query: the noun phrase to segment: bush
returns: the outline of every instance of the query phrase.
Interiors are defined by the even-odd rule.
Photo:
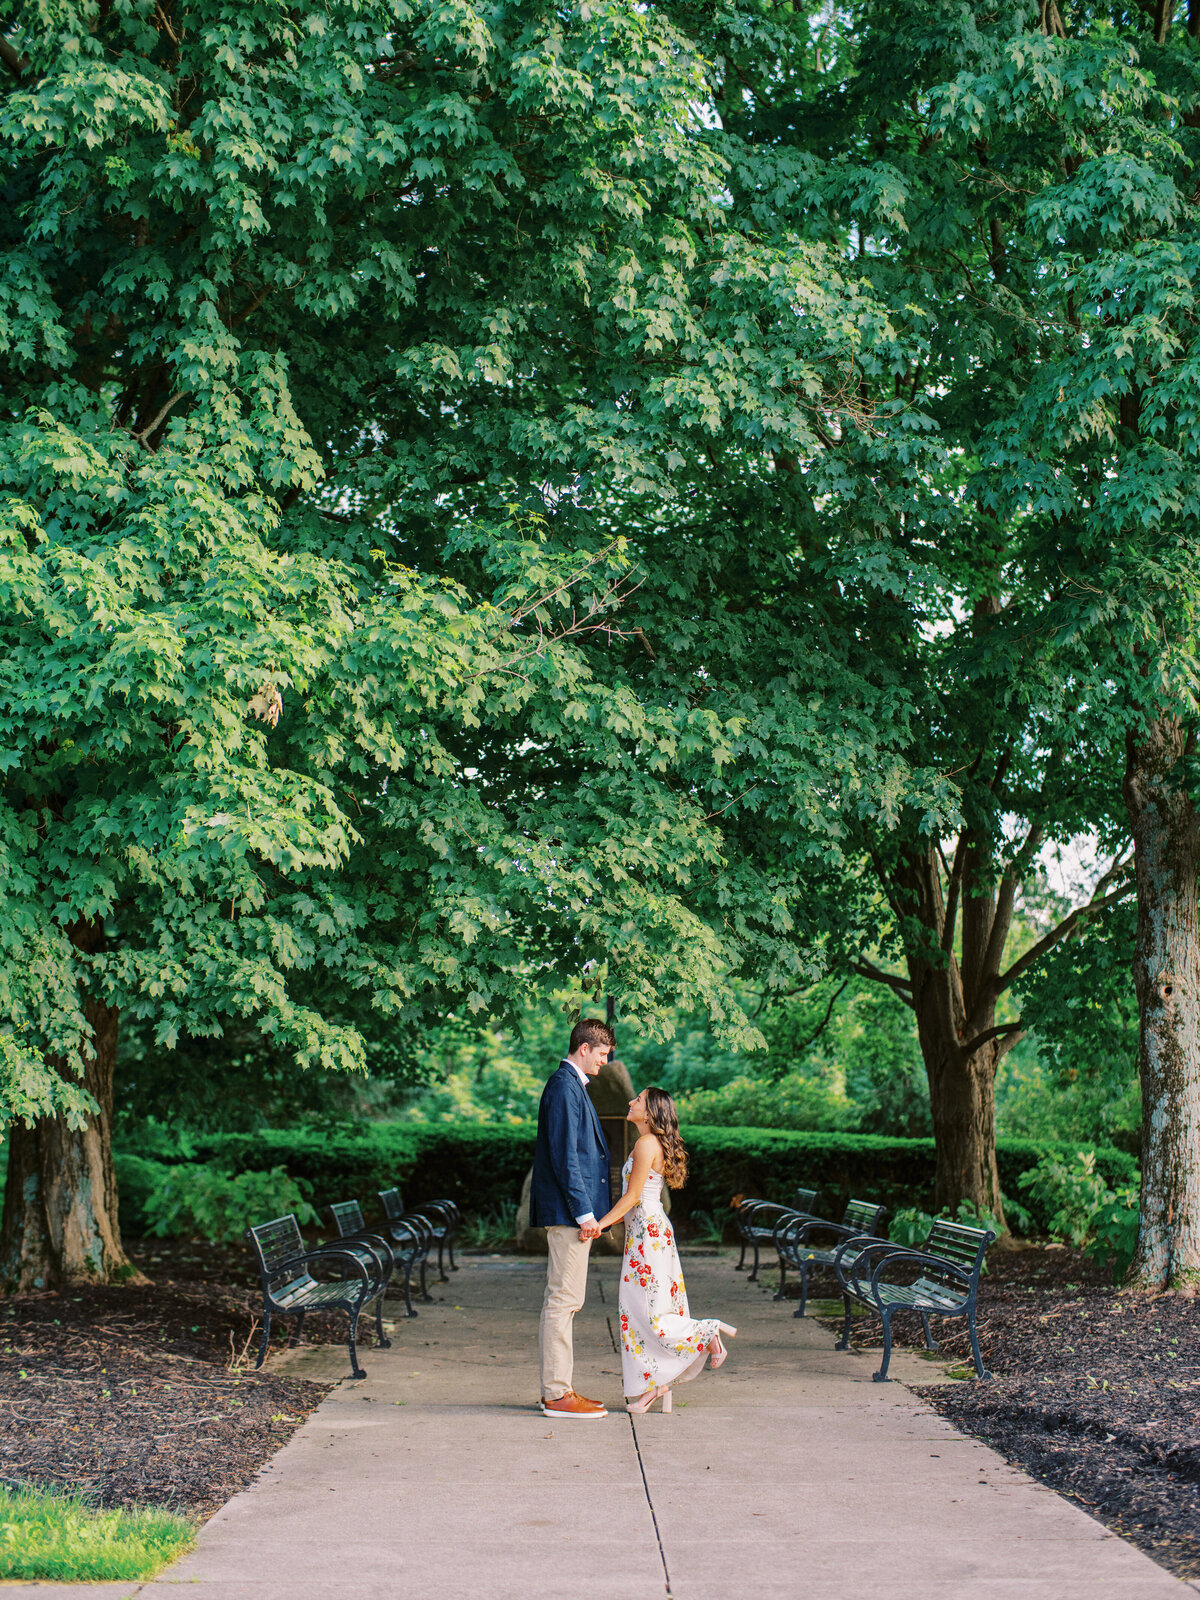
[[[1115,1282],[1123,1277],[1136,1249],[1140,1215],[1136,1172],[1131,1180],[1112,1188],[1106,1180],[1095,1151],[1076,1151],[1070,1160],[1059,1153],[1047,1153],[1018,1180],[1022,1188],[1049,1214],[1048,1231],[1056,1237],[1087,1248],[1088,1254],[1102,1261],[1111,1260]]]
[[[533,1157],[535,1125],[499,1126],[383,1123],[370,1125],[357,1135],[305,1129],[219,1136],[197,1144],[195,1155],[231,1173],[260,1172],[264,1166],[283,1167],[321,1208],[336,1200],[359,1199],[369,1218],[377,1213],[376,1191],[396,1185],[410,1203],[441,1197],[453,1199],[467,1215],[490,1214],[516,1198]],[[838,1215],[851,1196],[878,1201],[895,1211],[914,1208],[931,1213],[935,1162],[933,1141],[832,1132],[688,1126],[682,1130],[691,1154],[692,1177],[672,1202],[682,1220],[701,1212],[723,1226],[734,1194],[754,1195],[786,1202],[800,1183],[817,1186],[821,1211]],[[1004,1192],[1016,1193],[1019,1177],[1047,1154],[1068,1161],[1071,1148],[1023,1140],[1001,1140],[996,1148]],[[1096,1150],[1096,1169],[1115,1192],[1137,1180],[1132,1158],[1116,1150]],[[1052,1209],[1036,1198],[1013,1219],[1037,1229],[1047,1229]]]
[[[800,1183],[819,1189],[818,1207],[825,1215],[839,1214],[849,1198],[863,1198],[887,1205],[893,1213],[915,1207],[931,1214],[935,1168],[933,1139],[898,1139],[846,1133],[808,1133],[774,1130],[685,1127],[682,1133],[690,1151],[693,1177],[675,1202],[684,1216],[697,1209],[727,1215],[731,1197],[741,1193],[787,1203]],[[996,1148],[1003,1192],[1016,1193],[1019,1176],[1046,1154],[1068,1155],[1067,1149],[1024,1140],[1000,1140]],[[1128,1184],[1137,1172],[1133,1160],[1122,1152],[1103,1148],[1095,1153],[1098,1167],[1114,1185]],[[1035,1200],[1017,1219],[1036,1229],[1047,1227],[1048,1216]]]
[[[378,1212],[377,1191],[399,1186],[407,1203],[446,1197],[470,1214],[493,1211],[518,1197],[524,1177],[532,1163],[536,1129],[533,1123],[505,1126],[382,1123],[369,1126],[360,1134],[325,1134],[317,1130],[275,1131],[225,1136],[199,1145],[196,1154],[218,1160],[235,1171],[277,1162],[306,1183],[321,1208],[335,1201],[358,1199],[368,1215]]]
[[[161,1177],[144,1203],[147,1231],[155,1236],[194,1237],[218,1244],[238,1241],[248,1227],[293,1212],[301,1225],[320,1221],[299,1182],[280,1164],[269,1171],[247,1171],[234,1175],[210,1165],[185,1163],[164,1167]]]

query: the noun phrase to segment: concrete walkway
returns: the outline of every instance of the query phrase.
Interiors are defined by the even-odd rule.
[[[677,1392],[674,1416],[612,1414],[601,1422],[552,1423],[537,1410],[536,1326],[545,1266],[506,1257],[469,1258],[417,1320],[398,1319],[390,1351],[364,1350],[365,1382],[343,1382],[249,1488],[205,1525],[195,1552],[149,1584],[88,1586],[96,1600],[326,1600],[352,1593],[359,1600],[799,1600],[813,1593],[836,1600],[1193,1600],[1200,1585],[1183,1584],[1079,1510],[950,1427],[901,1384],[875,1385],[871,1356],[836,1353],[831,1335],[736,1274],[728,1256],[684,1258],[692,1309],[739,1325],[726,1367]],[[576,1380],[581,1390],[618,1407],[622,1390],[615,1346],[617,1263],[595,1262],[585,1310],[576,1321]],[[346,1354],[318,1346],[284,1358],[289,1372],[341,1376]],[[901,1356],[893,1370],[925,1383],[938,1373],[915,1356]],[[5,1585],[50,1600],[81,1592],[55,1585]]]

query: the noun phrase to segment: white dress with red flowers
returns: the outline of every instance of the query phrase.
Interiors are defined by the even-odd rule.
[[[640,1202],[626,1215],[626,1239],[619,1294],[624,1394],[631,1400],[652,1387],[660,1388],[698,1376],[707,1358],[707,1347],[719,1330],[718,1318],[696,1320],[690,1316],[681,1267],[672,1229],[662,1203],[663,1176],[652,1171],[647,1177]],[[623,1191],[628,1185],[632,1156],[622,1169]]]

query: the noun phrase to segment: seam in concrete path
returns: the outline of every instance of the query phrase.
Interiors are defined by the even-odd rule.
[[[647,1478],[633,1415],[627,1412],[627,1418],[630,1426],[633,1445],[662,1565],[667,1600],[672,1600],[670,1576],[660,1529]],[[610,1315],[606,1315],[606,1323],[614,1354],[620,1357],[620,1351]]]

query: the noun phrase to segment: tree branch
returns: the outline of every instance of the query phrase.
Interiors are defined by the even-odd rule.
[[[908,1005],[913,1006],[912,987],[911,982],[887,973],[867,962],[851,962],[851,970],[863,977],[886,984]]]
[[[13,76],[19,79],[29,63],[29,58],[20,54],[7,40],[0,36],[0,61],[11,72]]]
[[[1104,907],[1127,897],[1132,887],[1127,884],[1098,899],[1094,898],[1069,914],[1057,927],[1048,933],[1010,967],[1007,972],[996,978],[995,994],[1001,993],[1015,982],[1038,960],[1073,930],[1081,920],[1090,916]]]
[[[793,1051],[793,1058],[801,1054],[811,1046],[825,1029],[831,1018],[834,1006],[848,984],[848,979],[845,979],[830,999],[823,1020],[804,1042]]]
[[[997,1025],[977,1035],[959,1047],[965,1056],[969,1057],[992,1040],[1008,1036],[1014,1033],[1018,1036],[1025,1031],[1021,1020]]]

